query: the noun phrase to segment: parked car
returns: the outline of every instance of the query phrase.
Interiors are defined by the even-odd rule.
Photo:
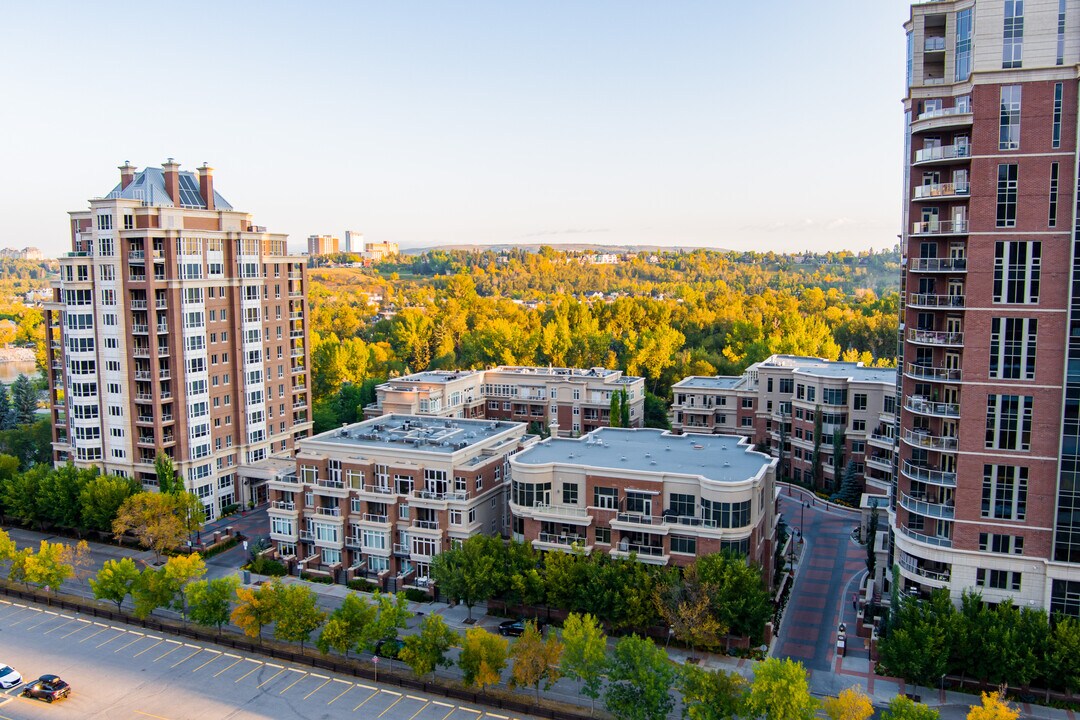
[[[55,700],[68,697],[71,691],[71,686],[56,675],[47,674],[28,684],[24,687],[21,694],[26,697],[41,699],[51,703]]]
[[[375,646],[374,653],[377,656],[389,659],[398,659],[399,654],[404,645],[403,641],[395,638],[393,639],[385,639],[377,641]]]
[[[0,689],[10,689],[22,683],[22,677],[20,673],[9,666],[0,663]]]
[[[500,623],[498,630],[500,635],[518,637],[523,634],[527,623],[535,623],[538,631],[542,634],[544,630],[544,622],[538,619],[529,618],[529,619],[522,618],[515,620],[508,620]]]

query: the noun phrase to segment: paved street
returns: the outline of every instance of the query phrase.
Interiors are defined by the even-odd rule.
[[[384,718],[388,720],[507,720],[508,716],[479,707],[459,706],[443,698],[407,692],[251,656],[210,645],[188,643],[117,624],[105,623],[40,607],[0,600],[0,660],[18,669],[27,681],[47,672],[60,675],[72,685],[72,697],[54,704],[19,697],[17,688],[0,695],[0,720],[51,718],[152,718],[163,720],[226,718]]]

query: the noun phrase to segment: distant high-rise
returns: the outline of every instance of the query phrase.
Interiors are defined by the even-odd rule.
[[[54,459],[137,478],[148,486],[156,485],[154,458],[159,450],[172,457],[189,490],[200,496],[211,518],[231,504],[266,497],[265,480],[260,485],[258,466],[274,456],[290,456],[296,439],[308,436],[311,426],[305,258],[286,255],[286,236],[253,224],[252,215],[234,210],[214,188],[212,169],[204,165],[196,173],[182,172],[172,158],[160,168],[137,169],[126,163],[120,169],[120,183],[104,197],[89,200],[89,210],[70,212],[72,251],[60,259],[60,278],[53,283],[54,299],[45,305]]]
[[[313,257],[315,256],[337,254],[339,251],[339,238],[331,235],[310,235],[307,240],[308,248],[308,255]]]
[[[364,249],[364,244],[363,235],[360,231],[346,230],[345,235],[344,248],[344,252],[349,253],[361,253]]]
[[[907,25],[907,76],[903,246],[904,256],[898,471],[894,496],[893,555],[905,591],[920,592],[945,587],[957,598],[965,588],[977,590],[990,602],[1010,601],[1080,616],[1080,235],[1077,224],[1077,64],[1080,60],[1080,0],[947,0],[914,4]]]

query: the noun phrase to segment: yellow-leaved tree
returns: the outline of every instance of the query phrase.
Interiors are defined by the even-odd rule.
[[[1017,720],[1019,713],[1018,709],[1009,704],[1005,697],[1004,689],[1000,689],[994,693],[983,692],[981,696],[982,705],[976,706],[971,706],[966,720]]]

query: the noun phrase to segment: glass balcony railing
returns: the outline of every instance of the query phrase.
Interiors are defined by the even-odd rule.
[[[904,493],[900,493],[900,505],[909,511],[920,515],[951,520],[954,516],[954,505],[951,503],[942,503],[934,502]]]
[[[955,159],[964,159],[970,157],[970,145],[966,144],[957,144],[959,145],[936,146],[924,148],[915,151],[914,162],[917,163],[948,160]]]
[[[913,199],[920,200],[952,197],[959,196],[968,196],[970,192],[970,185],[966,182],[961,183],[940,183],[916,186],[913,193]]]
[[[961,369],[918,365],[918,364],[909,363],[905,374],[915,378],[947,382],[959,382],[962,378],[962,373]]]
[[[911,258],[908,263],[910,270],[917,272],[966,272],[966,258]]]
[[[907,296],[906,305],[913,307],[936,308],[940,307],[947,308],[961,308],[965,307],[965,295],[942,295],[934,294],[912,293]]]
[[[958,438],[954,436],[935,436],[920,430],[905,430],[903,435],[904,441],[910,445],[917,447],[940,451],[948,451],[955,452],[958,447]]]
[[[959,403],[948,403],[932,401],[922,396],[907,396],[905,404],[905,408],[910,411],[919,414],[939,417],[958,418],[960,417]]]
[[[968,232],[968,224],[966,220],[944,221],[933,221],[916,222],[912,225],[912,235],[964,234]]]
[[[902,534],[918,542],[941,547],[952,547],[951,539],[932,536],[910,529],[905,524],[900,527]]]
[[[914,464],[906,460],[901,464],[901,470],[902,474],[909,478],[920,482],[932,484],[945,487],[956,487],[956,473],[938,470]]]

